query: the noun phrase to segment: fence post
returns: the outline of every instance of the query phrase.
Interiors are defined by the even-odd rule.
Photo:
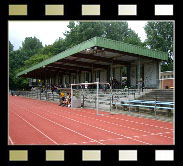
[[[96,107],[96,95],[95,97],[95,109]]]
[[[96,107],[97,111],[97,116],[98,114],[99,102],[98,93],[99,95],[99,82],[97,82],[97,109]]]
[[[45,91],[46,101],[47,99],[47,91]]]
[[[110,94],[110,113],[112,110],[112,96]]]
[[[155,120],[157,118],[156,113],[156,107],[157,97],[155,100],[155,105],[154,109],[155,113]]]
[[[128,99],[129,106],[129,110],[128,111],[130,115],[131,113],[131,108],[130,99]]]

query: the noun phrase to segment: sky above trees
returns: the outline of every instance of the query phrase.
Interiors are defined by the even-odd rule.
[[[15,50],[19,49],[19,48],[26,37],[34,37],[34,36],[40,40],[42,42],[43,46],[51,44],[53,44],[59,37],[64,38],[66,37],[62,34],[68,29],[67,25],[69,24],[69,21],[9,21],[9,40],[13,45]],[[144,30],[143,28],[147,22],[148,21],[127,21],[128,23],[129,28],[130,28],[136,32],[140,38],[142,42],[146,39],[146,35]]]

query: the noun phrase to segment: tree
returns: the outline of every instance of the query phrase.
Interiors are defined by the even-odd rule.
[[[172,71],[173,69],[173,22],[148,22],[145,27],[144,29],[147,35],[147,39],[145,40],[146,46],[152,49],[158,50],[160,51],[167,52],[168,54],[168,61],[162,63],[162,71],[166,71],[168,70]]]
[[[9,52],[12,52],[14,47],[12,43],[9,41]]]
[[[9,87],[10,89],[14,89],[25,88],[25,82],[27,82],[28,85],[28,81],[26,81],[24,81],[28,79],[20,78],[16,78],[17,70],[23,66],[24,66],[24,58],[22,54],[21,50],[15,50],[17,51],[13,51],[9,52]]]
[[[9,85],[10,89],[16,89],[28,87],[28,79],[24,78],[16,78],[16,74],[24,67],[25,67],[25,61],[29,59],[36,54],[38,54],[41,50],[41,48],[43,48],[42,44],[39,39],[35,38],[37,37],[31,38],[33,37],[27,37],[22,43],[22,48],[21,46],[19,50],[13,51],[13,48],[11,44],[8,45],[10,45],[9,48]],[[10,41],[9,43],[11,43]]]
[[[101,37],[102,37],[114,40],[121,41],[132,44],[141,45],[142,45],[141,41],[137,34],[132,30],[128,27],[128,23],[126,22],[70,22],[68,26],[69,30],[64,33],[65,37],[66,36],[65,40],[66,44],[67,47],[71,47],[82,42],[87,40],[96,36]]]
[[[73,47],[74,46],[82,42],[92,38],[96,36],[97,36],[101,37],[104,31],[104,26],[99,22],[69,22],[68,28],[70,29],[64,33],[63,33],[65,36],[65,41],[67,48]]]
[[[24,64],[25,64],[22,69],[23,70],[30,67],[31,66],[41,62],[47,59],[48,59],[48,55],[41,54],[37,54],[33,56],[31,56],[31,58],[25,61]]]
[[[48,45],[47,47],[47,45],[42,49],[40,53],[48,56],[49,57],[53,56],[65,50],[66,48],[64,39],[60,38],[58,38],[52,45]]]
[[[42,42],[40,42],[40,40],[35,37],[26,37],[24,41],[23,40],[21,49],[29,53],[29,55],[35,55],[42,47],[43,49]]]
[[[105,22],[103,23],[105,28],[104,32],[103,37],[114,40],[120,41],[131,44],[138,45],[142,45],[141,41],[137,34],[132,29],[128,27],[128,23],[126,22]]]

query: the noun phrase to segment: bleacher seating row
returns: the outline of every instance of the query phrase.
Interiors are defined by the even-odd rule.
[[[174,102],[157,101],[153,101],[137,100],[127,100],[129,101],[113,102],[112,105],[116,107],[117,110],[117,106],[124,106],[122,107],[128,106],[128,108],[129,114],[133,106],[134,107],[143,108],[152,109],[150,110],[154,111],[155,117],[156,117],[157,110],[167,110],[168,114],[169,117],[171,115],[171,111],[175,110],[174,109]]]

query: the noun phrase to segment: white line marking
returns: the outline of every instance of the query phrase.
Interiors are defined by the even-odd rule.
[[[58,123],[53,121],[38,114],[31,111],[27,111],[27,112],[31,112],[31,113],[40,117],[43,119],[44,119],[59,126],[64,128],[77,134],[86,138],[94,141],[98,143],[103,145],[104,144],[100,142],[95,140],[96,139],[93,139],[78,132],[76,132],[76,131],[69,128]]]
[[[108,121],[101,120],[94,118],[81,115],[73,113],[67,111],[68,114],[69,113],[74,114],[78,116],[85,117],[92,119],[98,120],[102,122],[106,122],[106,123],[113,124],[115,125],[124,127],[138,131],[144,132],[150,134],[157,135],[154,133],[153,133],[146,131],[130,127],[121,125],[120,124],[116,124],[111,122],[107,122]],[[109,133],[111,133],[118,134],[98,127],[94,126],[84,123],[81,122],[70,118],[68,118],[64,116],[61,117],[63,117],[74,121],[79,123],[87,125],[101,130],[105,131]],[[157,126],[143,123],[139,122],[135,122],[131,120],[132,121],[125,119],[127,120],[123,119],[119,119],[122,120],[133,123],[137,123],[143,125],[148,125],[152,127],[157,127],[171,130],[172,129]],[[52,112],[46,111],[47,112],[52,113],[50,114],[54,114],[58,116],[62,116],[60,115],[56,114]],[[92,113],[91,113],[87,112],[88,114],[94,114]],[[86,112],[85,110],[80,112]],[[130,139],[132,137],[126,137]],[[167,137],[165,138],[171,138],[169,137],[165,136]],[[58,109],[53,109],[56,110],[58,111]],[[111,118],[115,118],[113,117],[108,117]],[[118,119],[120,118],[116,118],[114,119]],[[67,112],[63,110],[62,110],[62,111]],[[158,136],[159,134],[159,133],[157,134]],[[141,142],[143,141],[138,141]],[[134,140],[136,140],[135,138]]]
[[[71,114],[75,114],[77,116],[79,116],[90,119],[98,120],[102,122],[109,123],[107,124],[112,124],[117,126],[130,129],[142,132],[150,134],[150,135],[153,134],[155,135],[156,133],[149,132],[147,131],[136,128],[131,127],[122,125],[115,123],[117,124],[114,123],[101,120],[98,119],[85,116],[76,114],[75,113],[71,113]],[[65,118],[68,118],[59,114],[54,113],[49,111],[45,111],[51,114],[58,115],[56,116],[61,116]],[[102,130],[107,131],[105,129],[99,128]],[[82,123],[82,122],[75,120],[77,122]],[[168,138],[170,137],[162,136]],[[97,128],[99,127],[94,127]],[[111,133],[113,133],[112,131]]]
[[[111,133],[115,135],[118,135],[125,138],[130,139],[134,141],[146,144],[150,145],[149,144],[149,143],[135,139],[134,139],[131,137],[126,136],[122,134],[117,133],[109,131],[110,130],[103,129],[99,127],[94,126],[86,123],[75,120],[70,118],[59,115],[55,113],[51,113],[57,115],[57,116],[61,116],[62,117],[70,120],[73,121],[83,124],[89,126],[93,128],[98,128],[96,129],[102,130],[106,132]],[[61,125],[44,117],[43,117],[40,115],[31,111],[27,111],[30,112],[47,120],[53,123],[58,124],[58,125],[63,127],[63,125]],[[73,131],[73,130],[68,128],[64,126],[64,128],[66,128],[76,133],[78,132]],[[94,140],[97,142],[99,141]],[[85,135],[84,137],[86,137]],[[89,139],[91,139],[90,137]],[[101,142],[100,144],[102,144]],[[80,133],[79,134],[80,136]]]
[[[67,113],[74,114],[74,115],[83,117],[96,120],[103,122],[110,123],[108,124],[113,124],[119,126],[124,127],[138,131],[139,131],[150,134],[151,135],[152,134],[156,134],[151,132],[150,132],[138,129],[135,128],[122,125],[113,123],[112,122],[108,122],[103,120],[100,120],[95,118],[89,117],[82,115],[76,114],[72,112],[68,112],[67,110],[67,112],[63,110],[62,111]],[[47,112],[51,113],[51,114],[55,114],[56,113],[53,113],[54,112],[46,111]],[[172,139],[172,138],[165,136],[161,136],[167,138]],[[104,129],[100,129],[105,131],[109,132],[108,131]],[[74,120],[77,122],[81,123],[82,122],[78,121]],[[58,116],[62,116],[61,115],[56,114],[56,115]],[[53,109],[56,110],[58,109]],[[63,117],[66,118],[63,116],[61,117]],[[140,123],[143,124],[145,123]],[[94,127],[97,128],[99,127]],[[128,121],[127,119],[126,121]],[[157,125],[156,127],[158,127]],[[113,133],[112,131],[111,133]]]
[[[21,119],[32,127],[43,135],[55,144],[59,145],[58,144],[57,142],[56,142],[48,136],[42,132],[37,128],[23,118],[18,114],[14,112],[13,113],[19,117]]]
[[[14,143],[9,135],[9,139],[12,145],[14,145]]]
[[[116,119],[120,119],[118,120],[129,122],[138,124],[143,125],[147,125],[148,127],[148,125],[152,127],[164,129],[170,130],[174,130],[175,129],[170,129],[165,127],[155,126],[157,125],[152,125],[147,123],[139,122],[137,120],[137,122],[130,120],[125,119],[121,118],[123,119],[120,118],[108,116],[105,116],[105,117],[113,119],[113,118]],[[91,113],[91,110],[90,112],[78,109],[78,111],[83,112],[89,114],[94,114],[95,116],[95,113]],[[165,121],[156,120],[157,121],[165,123]],[[135,118],[143,119],[143,117],[137,117]],[[154,121],[155,121],[155,119],[150,119]],[[45,104],[49,104],[51,103],[47,103]],[[172,122],[168,122],[166,123],[170,123]],[[31,104],[27,105],[30,106],[30,105]],[[128,115],[127,115],[128,117],[130,116]],[[39,99],[38,101],[40,102]],[[146,117],[145,119],[147,119]],[[39,103],[38,104],[39,106]],[[70,110],[71,112],[71,109]],[[68,113],[68,110],[67,111]]]
[[[144,125],[148,125],[152,127],[160,127],[158,126],[152,125],[147,123],[137,122],[139,121],[136,122],[131,120],[123,119],[124,118],[120,119],[122,118],[118,119],[124,121],[128,122],[135,123],[143,125],[146,124]],[[91,113],[87,111],[79,110],[77,111],[84,112],[90,114],[94,114],[96,113]],[[158,120],[152,119],[150,120],[157,121],[165,123],[166,122]],[[115,117],[107,116],[104,117],[110,118],[114,118],[117,119]],[[172,129],[162,127],[159,128],[162,128],[172,130],[174,129]],[[135,118],[143,119],[143,118],[144,117],[137,117]],[[166,123],[170,123],[172,122],[168,122]],[[145,119],[146,119],[148,118],[144,118]],[[128,114],[127,116],[129,116]]]

